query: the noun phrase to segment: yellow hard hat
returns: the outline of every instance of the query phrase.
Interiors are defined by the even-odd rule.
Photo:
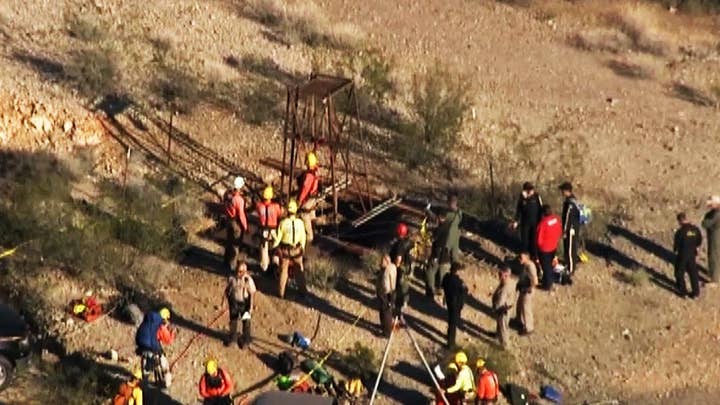
[[[218,371],[218,368],[217,361],[213,359],[209,359],[206,363],[206,372],[211,375],[216,375]]]
[[[287,209],[290,214],[294,214],[297,213],[298,207],[296,200],[292,199],[291,199],[288,204]]]
[[[466,354],[462,351],[460,351],[456,353],[455,358],[455,363],[459,364],[457,365],[462,365],[467,363],[468,359]]]
[[[73,307],[73,313],[76,315],[81,315],[87,309],[86,305],[82,304],[75,304]]]
[[[317,165],[318,162],[316,154],[313,152],[309,152],[306,156],[306,163],[309,169],[314,169]]]
[[[484,367],[486,363],[484,359],[480,358],[479,357],[476,363],[476,368],[480,369]]]
[[[447,365],[447,370],[457,372],[458,370],[457,365],[455,363],[451,363]]]
[[[133,369],[132,374],[132,375],[135,379],[142,380],[143,374],[142,375],[142,370],[140,366],[137,366]]]
[[[160,309],[159,314],[162,319],[166,321],[170,319],[171,314],[169,309],[165,307],[164,307]]]
[[[272,200],[272,199],[274,196],[274,191],[272,186],[269,185],[264,188],[263,193],[262,195],[264,200]]]

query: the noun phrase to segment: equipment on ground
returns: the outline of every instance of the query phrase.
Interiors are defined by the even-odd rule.
[[[556,388],[550,385],[545,385],[541,387],[540,394],[541,397],[550,401],[557,404],[562,404],[562,395],[560,391]]]

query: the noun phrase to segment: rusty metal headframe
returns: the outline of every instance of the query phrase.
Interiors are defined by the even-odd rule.
[[[294,195],[295,178],[298,164],[302,165],[305,154],[311,151],[317,152],[322,160],[319,165],[325,173],[322,177],[330,180],[330,191],[332,195],[333,219],[337,230],[338,218],[338,192],[341,187],[353,187],[364,213],[372,208],[366,158],[360,149],[351,150],[352,143],[364,147],[362,140],[362,131],[358,105],[352,80],[346,78],[319,74],[313,74],[307,82],[301,85],[288,86],[287,93],[282,165],[281,188],[289,196]],[[345,96],[344,102],[339,112],[337,100]]]

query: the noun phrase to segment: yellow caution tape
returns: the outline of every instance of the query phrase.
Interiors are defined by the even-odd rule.
[[[17,251],[18,247],[17,247],[10,249],[0,253],[0,259],[1,259],[14,254]]]

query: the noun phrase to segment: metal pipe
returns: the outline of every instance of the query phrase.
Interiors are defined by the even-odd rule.
[[[383,357],[377,377],[375,383],[370,401],[370,405],[373,405],[381,377],[382,377],[383,372],[388,356],[395,330],[394,326],[388,339]],[[393,325],[397,324],[398,319],[397,316],[394,320]]]
[[[415,349],[419,355],[426,369],[429,373],[433,382],[433,383],[440,394],[443,401],[446,405],[450,405],[446,397],[444,392],[440,386],[424,356],[420,349],[418,344],[414,337],[410,332],[410,329],[406,321],[406,327],[405,329],[413,344]]]

